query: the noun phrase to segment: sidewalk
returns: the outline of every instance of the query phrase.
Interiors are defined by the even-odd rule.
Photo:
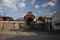
[[[30,32],[26,32],[14,31],[0,31],[0,34],[12,35],[19,36],[36,36],[37,34],[38,33]]]

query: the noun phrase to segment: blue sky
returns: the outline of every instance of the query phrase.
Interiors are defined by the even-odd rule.
[[[30,9],[32,11],[35,16],[36,14],[36,17],[49,15],[47,14],[48,12],[48,8],[47,8],[49,4],[49,11],[50,15],[52,15],[56,12],[60,10],[60,0],[1,0],[0,3],[0,15],[2,15],[2,17],[5,13],[5,16],[9,16],[15,18],[13,19],[17,19],[23,17],[26,13],[27,15],[27,13]],[[2,4],[2,5],[1,6],[1,4]]]

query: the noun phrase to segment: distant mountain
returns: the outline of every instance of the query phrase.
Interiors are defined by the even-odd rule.
[[[14,21],[24,21],[24,19],[23,18],[19,18]]]

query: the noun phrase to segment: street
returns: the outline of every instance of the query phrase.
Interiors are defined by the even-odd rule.
[[[23,32],[15,31],[13,32],[0,32],[0,40],[59,40],[60,38],[60,33],[55,32],[57,33],[47,32]]]

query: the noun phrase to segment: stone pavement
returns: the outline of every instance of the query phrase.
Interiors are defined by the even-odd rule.
[[[5,31],[7,32],[1,31],[0,34],[0,40],[59,40],[60,38],[60,33],[56,33],[44,32],[26,32],[14,31]]]

